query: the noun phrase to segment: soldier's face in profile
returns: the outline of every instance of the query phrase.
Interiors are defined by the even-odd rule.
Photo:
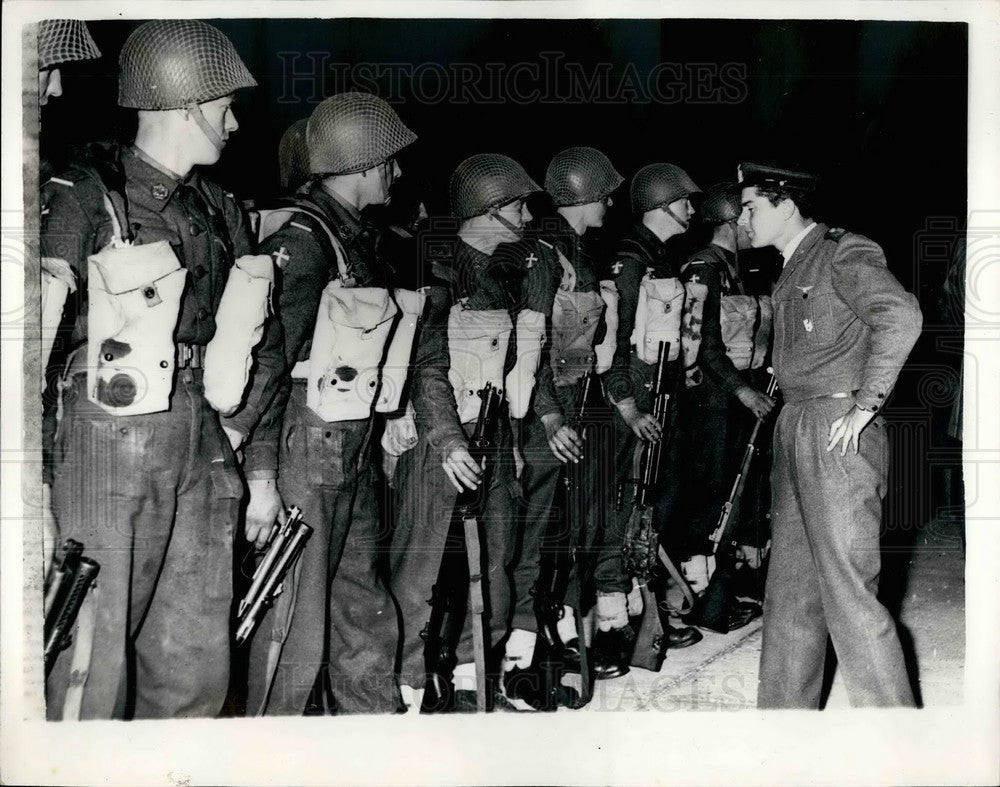
[[[755,248],[761,248],[769,246],[776,246],[777,241],[780,237],[784,226],[784,215],[779,206],[772,205],[767,197],[759,194],[756,187],[751,186],[743,189],[741,197],[742,212],[739,221],[739,226],[743,227],[749,237],[751,246]]]
[[[235,97],[231,94],[199,105],[205,121],[221,142],[223,148],[230,134],[239,128],[232,106]],[[188,119],[192,129],[191,138],[195,159],[193,163],[208,166],[217,163],[222,151],[197,123],[192,114]]]
[[[61,71],[57,68],[52,68],[38,71],[39,101],[39,106],[46,106],[50,97],[57,97],[62,95],[61,76]]]
[[[609,196],[601,200],[584,205],[584,218],[585,226],[589,228],[598,228],[603,226],[606,214],[608,209],[613,203],[612,198]]]
[[[515,228],[518,238],[522,236],[524,231],[525,225],[532,219],[532,215],[529,210],[526,202],[522,199],[518,199],[505,205],[498,209],[499,215]],[[508,232],[515,232],[508,229]]]
[[[675,216],[684,222],[689,222],[695,214],[695,210],[689,198],[685,197],[670,203],[668,207],[671,212]]]

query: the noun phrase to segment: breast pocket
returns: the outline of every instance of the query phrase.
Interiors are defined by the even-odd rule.
[[[828,344],[833,340],[833,333],[832,301],[835,296],[831,291],[818,291],[816,287],[806,290],[797,287],[792,299],[795,304],[796,321],[795,326],[796,334],[807,342],[822,344]]]

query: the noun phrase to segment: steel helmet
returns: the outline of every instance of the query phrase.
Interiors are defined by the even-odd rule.
[[[470,156],[459,164],[451,177],[450,186],[450,202],[453,215],[463,219],[485,214],[513,201],[542,190],[529,176],[522,166],[512,158],[501,154],[486,153]]]
[[[256,86],[256,82],[249,72],[228,38],[212,25],[196,20],[171,19],[146,22],[137,28],[126,41],[119,58],[119,106],[145,110],[170,110],[211,101],[227,95],[240,88]]]
[[[643,167],[636,174],[631,182],[630,193],[633,213],[640,214],[657,208],[666,206],[675,201],[701,191],[683,169],[668,163],[655,163]]]
[[[53,19],[40,21],[38,29],[38,69],[43,70],[66,62],[100,58],[101,54],[85,23],[81,20]]]
[[[331,96],[319,104],[309,118],[306,134],[310,173],[323,175],[356,173],[367,170],[393,157],[418,138],[403,122],[393,108],[383,99],[369,93],[351,92]]]
[[[737,184],[726,182],[714,184],[706,190],[699,210],[699,214],[703,222],[710,224],[719,224],[736,221],[742,212],[741,195]]]
[[[545,190],[549,193],[557,207],[586,204],[603,200],[622,184],[624,179],[604,153],[592,147],[573,147],[562,151],[553,158],[548,167],[545,178]]]
[[[309,179],[309,165],[308,152],[306,144],[306,135],[307,117],[296,121],[285,131],[280,140],[278,149],[279,176],[282,189],[295,190]]]

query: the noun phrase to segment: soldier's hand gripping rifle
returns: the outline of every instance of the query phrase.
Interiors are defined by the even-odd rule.
[[[291,506],[285,523],[276,525],[268,541],[265,554],[254,573],[250,589],[239,605],[237,613],[238,621],[235,644],[241,645],[248,640],[266,611],[282,591],[286,575],[303,549],[313,529],[302,521],[302,511],[296,506]]]
[[[565,599],[574,560],[578,560],[579,585],[582,594],[583,582],[582,550],[579,541],[586,533],[586,462],[564,462],[561,475],[563,489],[565,494],[561,518],[551,518],[542,542],[543,548],[540,553],[539,575],[533,590],[535,611],[539,632],[545,645],[545,655],[541,661],[543,685],[541,695],[541,710],[556,710],[559,704],[561,672],[565,671],[568,654],[557,629],[559,621],[565,613]],[[569,422],[571,428],[584,440],[584,420],[593,372],[588,372],[581,380],[576,408]],[[581,676],[581,698],[585,703],[590,698],[590,677],[586,649],[581,641],[579,647],[579,668]],[[582,598],[578,597],[574,603],[578,636],[582,631]],[[572,536],[578,534],[576,542]]]
[[[83,555],[84,544],[69,538],[65,543],[63,560],[52,567],[44,598],[44,659],[46,676],[50,672],[59,653],[72,643],[71,632],[84,601],[100,570],[99,564]],[[93,636],[91,631],[86,636]],[[89,653],[86,660],[89,664]]]
[[[711,535],[712,555],[717,555],[721,545],[725,553],[716,560],[716,569],[707,588],[686,620],[701,627],[724,633],[729,632],[729,618],[732,599],[731,587],[733,566],[730,553],[737,545],[733,535],[734,527],[738,519],[732,515],[739,507],[746,485],[752,461],[758,450],[756,445],[759,432],[767,416],[757,418],[744,451],[743,457],[728,498],[722,506],[716,528]],[[773,397],[777,388],[776,380],[772,371],[766,390],[768,396]]]
[[[673,399],[672,381],[668,369],[669,343],[660,342],[652,391],[653,415],[661,429],[661,438],[656,441],[644,441],[637,460],[635,477],[622,484],[618,491],[618,509],[623,508],[626,484],[635,484],[632,513],[628,522],[623,550],[625,572],[637,579],[642,596],[644,613],[636,639],[632,662],[636,666],[658,672],[664,658],[665,640],[656,597],[649,585],[658,558],[670,562],[659,548],[659,535],[653,523],[653,491],[659,476],[664,445],[674,437],[668,428]]]
[[[471,616],[477,684],[477,711],[486,712],[485,634],[483,624],[484,602],[482,586],[482,568],[478,523],[485,509],[489,491],[501,403],[502,391],[487,383],[479,393],[481,404],[475,427],[468,444],[468,452],[483,471],[478,488],[461,492],[457,499],[448,540],[457,535],[456,528],[461,525],[468,572],[458,572],[445,552],[433,592],[431,617],[424,632],[426,683],[420,711],[430,713],[449,709],[452,703],[451,675],[455,665],[455,650],[463,623],[465,579],[468,578],[468,611]]]

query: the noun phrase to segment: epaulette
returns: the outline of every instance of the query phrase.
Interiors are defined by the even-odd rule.
[[[824,238],[838,242],[849,232],[845,229],[837,227],[838,228],[830,228],[826,233]]]

